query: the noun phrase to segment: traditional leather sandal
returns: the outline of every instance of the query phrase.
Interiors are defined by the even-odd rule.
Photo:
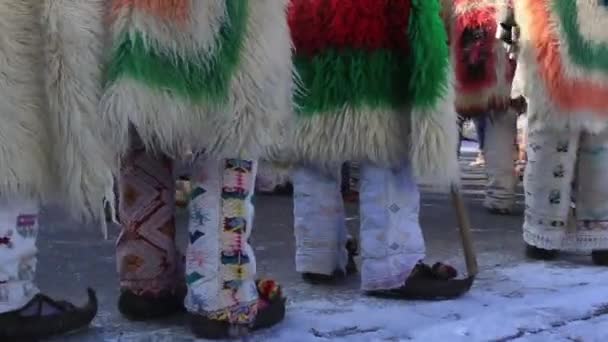
[[[127,319],[135,321],[142,321],[167,317],[185,311],[184,304],[185,291],[173,292],[165,291],[155,295],[148,294],[138,295],[127,289],[123,289],[118,300],[118,306],[119,310]]]
[[[592,259],[594,263],[595,264],[599,266],[608,266],[608,250],[593,250],[592,253]]]
[[[436,263],[432,267],[420,262],[414,269],[403,286],[392,289],[369,291],[366,293],[371,296],[396,299],[419,300],[440,300],[457,298],[468,292],[472,285],[473,281],[472,277],[461,279],[455,279],[458,275],[456,269],[451,266],[441,263]]]
[[[258,311],[255,319],[253,323],[249,325],[239,324],[232,324],[227,321],[213,319],[200,315],[190,313],[190,325],[193,332],[197,338],[210,339],[222,339],[243,337],[254,331],[269,328],[281,322],[285,318],[286,298],[283,296],[281,287],[274,280],[258,280],[256,283],[259,295]]]
[[[527,244],[526,245],[526,249],[525,253],[527,257],[532,259],[539,260],[543,260],[547,261],[556,259],[559,255],[559,251],[557,250],[550,250],[541,248]]]
[[[43,294],[38,294],[22,308],[18,310],[0,314],[0,341],[7,342],[16,342],[35,341],[75,331],[83,328],[89,325],[96,315],[98,308],[98,301],[95,293],[92,289],[88,289],[88,301],[83,307],[78,307],[66,301],[57,301]],[[50,308],[56,312],[49,315],[44,312],[46,307]]]

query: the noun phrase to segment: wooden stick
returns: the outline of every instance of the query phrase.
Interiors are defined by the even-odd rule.
[[[478,271],[478,265],[472,237],[469,218],[462,198],[458,186],[454,184],[451,188],[451,196],[453,204],[457,214],[458,223],[464,255],[466,263],[467,271],[469,277],[477,275]]]

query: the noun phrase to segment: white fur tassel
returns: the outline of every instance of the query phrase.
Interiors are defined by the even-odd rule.
[[[70,0],[45,0],[42,20],[44,39],[46,89],[51,123],[50,127],[56,147],[54,153],[57,171],[61,181],[60,194],[68,210],[80,219],[97,218],[98,212],[96,207],[102,200],[108,181],[107,174],[112,166],[112,159],[108,150],[108,141],[102,137],[100,130],[101,124],[98,108],[102,90],[102,75],[105,27],[104,22],[107,0],[74,1]]]
[[[454,108],[454,88],[450,80],[446,96],[434,109],[414,109],[411,114],[410,139],[410,156],[418,179],[422,182],[438,186],[443,189],[449,190],[449,185],[460,183],[460,173],[457,155],[458,138],[457,114]],[[450,77],[454,76],[450,70]]]

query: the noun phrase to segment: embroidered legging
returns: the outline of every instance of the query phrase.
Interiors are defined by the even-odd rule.
[[[120,216],[123,229],[117,243],[117,263],[121,286],[138,294],[158,294],[162,292],[175,292],[186,283],[188,291],[184,306],[191,312],[211,318],[246,324],[252,322],[257,312],[257,289],[255,283],[255,257],[248,241],[253,220],[253,207],[251,203],[257,165],[255,161],[235,159],[209,160],[196,160],[193,175],[193,189],[190,203],[189,238],[185,262],[185,275],[183,271],[184,266],[175,244],[175,182],[171,160],[165,156],[148,153],[138,140],[134,139],[130,153],[124,161],[120,179]]]

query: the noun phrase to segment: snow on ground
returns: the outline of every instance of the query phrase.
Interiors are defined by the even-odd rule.
[[[586,327],[585,321],[595,319],[591,323],[604,324],[608,329],[608,318],[601,315],[608,314],[608,296],[605,290],[608,283],[608,270],[594,267],[580,268],[566,268],[562,265],[539,263],[529,263],[480,275],[479,284],[465,297],[457,300],[429,303],[421,302],[409,303],[360,298],[347,303],[336,303],[329,300],[298,303],[293,306],[287,321],[283,327],[262,340],[269,341],[308,341],[332,339],[338,341],[391,341],[404,340],[427,341],[467,341],[532,340],[533,336],[558,328],[565,334],[585,333],[588,338],[608,337],[608,331],[578,331]]]
[[[407,302],[377,299],[360,296],[348,299],[327,298],[322,300],[304,301],[290,304],[286,320],[277,328],[250,336],[249,341],[288,342],[327,341],[448,341],[452,342],[499,341],[608,341],[608,296],[605,289],[608,282],[608,269],[594,267],[570,266],[563,263],[557,264],[537,262],[523,264],[503,269],[496,269],[481,273],[476,284],[470,293],[461,299],[438,302]],[[169,329],[155,332],[154,338],[144,338],[140,332],[110,340],[115,342],[166,341],[192,341],[188,331],[179,329]]]

